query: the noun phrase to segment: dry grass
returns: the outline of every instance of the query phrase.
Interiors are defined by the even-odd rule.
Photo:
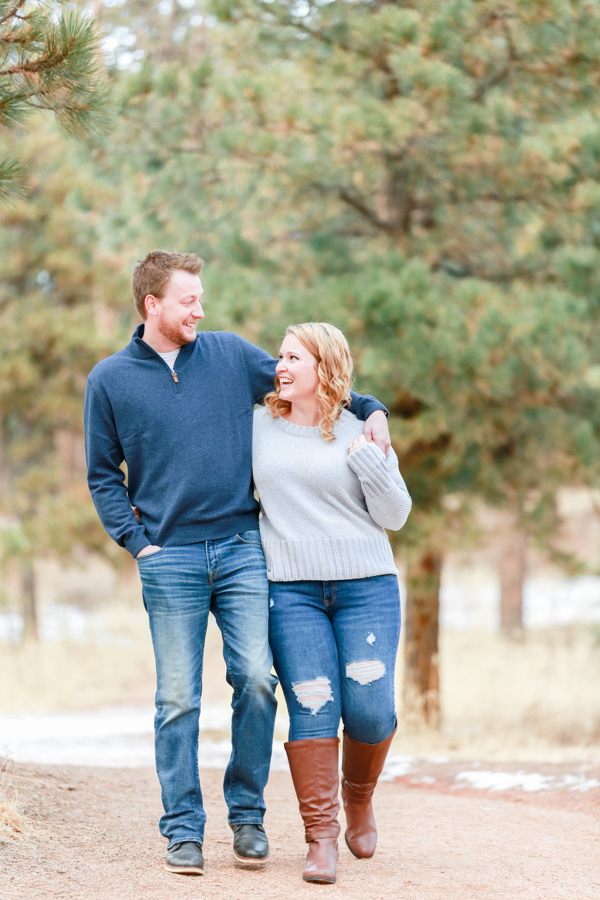
[[[19,807],[18,801],[17,797],[9,798],[5,796],[0,796],[0,843],[5,843],[10,840],[21,838],[27,830],[27,825],[26,820]]]
[[[30,823],[20,807],[16,788],[11,779],[11,761],[3,761],[1,765],[0,786],[0,844],[22,839],[30,829]]]
[[[103,636],[106,643],[64,641],[57,643],[29,643],[22,645],[3,644],[0,656],[0,711],[10,713],[25,711],[47,711],[89,709],[119,703],[151,703],[154,692],[154,661],[146,614],[143,609],[108,607],[103,614],[105,629]]]
[[[495,634],[472,632],[444,632],[440,640],[440,655],[443,728],[440,736],[428,734],[402,737],[396,743],[397,750],[489,759],[525,759],[555,761],[586,760],[600,763],[600,645],[597,632],[592,628],[549,629],[527,633],[520,642],[508,641]]]

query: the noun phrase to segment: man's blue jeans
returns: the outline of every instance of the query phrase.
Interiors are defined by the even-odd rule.
[[[159,828],[171,846],[182,841],[203,841],[206,816],[203,806],[198,769],[198,736],[204,647],[209,611],[213,612],[222,635],[228,682],[233,688],[232,753],[225,775],[224,790],[230,824],[262,823],[265,810],[263,792],[269,775],[276,707],[274,692],[278,680],[271,674],[272,658],[268,643],[268,581],[258,529],[226,538],[177,547],[168,547],[138,560],[145,607],[148,611],[157,669],[155,732],[156,767],[161,787],[164,811]]]
[[[397,577],[392,574],[367,578],[334,582],[306,581],[269,583],[270,601],[269,632],[275,667],[285,695],[290,719],[289,741],[336,737],[341,716],[349,736],[362,743],[375,744],[385,740],[395,728],[394,673],[400,630],[400,600]]]

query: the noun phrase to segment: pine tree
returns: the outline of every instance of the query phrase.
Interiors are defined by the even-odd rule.
[[[99,38],[93,22],[65,0],[46,2],[39,0],[0,0],[0,127],[12,130],[22,130],[31,114],[38,109],[52,114],[67,134],[79,136],[106,124],[108,93],[99,56]],[[6,200],[19,192],[19,164],[17,159],[9,158],[0,162],[0,196]]]

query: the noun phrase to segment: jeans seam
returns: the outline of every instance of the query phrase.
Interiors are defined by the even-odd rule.
[[[195,764],[196,786],[194,793],[193,809],[196,809],[196,801],[200,789],[199,766],[199,759],[198,755],[199,749],[199,722],[198,724],[198,728],[196,732],[195,743],[195,751],[194,756]],[[203,661],[200,667],[200,675],[201,683],[202,685],[203,669]],[[200,690],[199,697],[199,703],[200,709],[202,702],[202,690]],[[206,643],[206,635],[205,637],[204,643]]]
[[[234,762],[236,758],[236,742],[233,738],[233,732],[237,730],[238,723],[237,716],[237,709],[234,705],[232,712],[233,712],[234,727],[232,727],[232,750],[229,763],[227,768],[229,773],[229,783],[226,791],[224,795],[227,806],[230,797],[235,787],[232,772]],[[231,669],[231,656],[230,645],[227,636],[226,626],[224,621],[220,615],[220,629],[227,655],[226,664],[226,670],[230,680],[235,697],[236,686],[234,683],[233,673]],[[217,610],[218,608],[218,598],[217,600]]]
[[[233,775],[233,770],[237,755],[237,749],[236,745],[237,741],[232,740],[232,749],[229,766],[230,770],[228,790],[225,798],[229,809],[229,799],[235,787]],[[236,689],[234,682],[233,672],[230,671],[231,661],[229,642],[227,644],[227,670],[230,675],[232,689],[235,697]],[[238,722],[237,703],[233,708],[234,729],[237,736]],[[223,626],[223,636],[225,640],[225,626]]]

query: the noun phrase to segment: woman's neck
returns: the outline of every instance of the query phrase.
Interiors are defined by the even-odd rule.
[[[314,427],[319,425],[319,415],[316,397],[310,398],[305,401],[297,401],[291,404],[291,410],[287,413],[283,414],[283,418],[292,424],[307,427]]]

